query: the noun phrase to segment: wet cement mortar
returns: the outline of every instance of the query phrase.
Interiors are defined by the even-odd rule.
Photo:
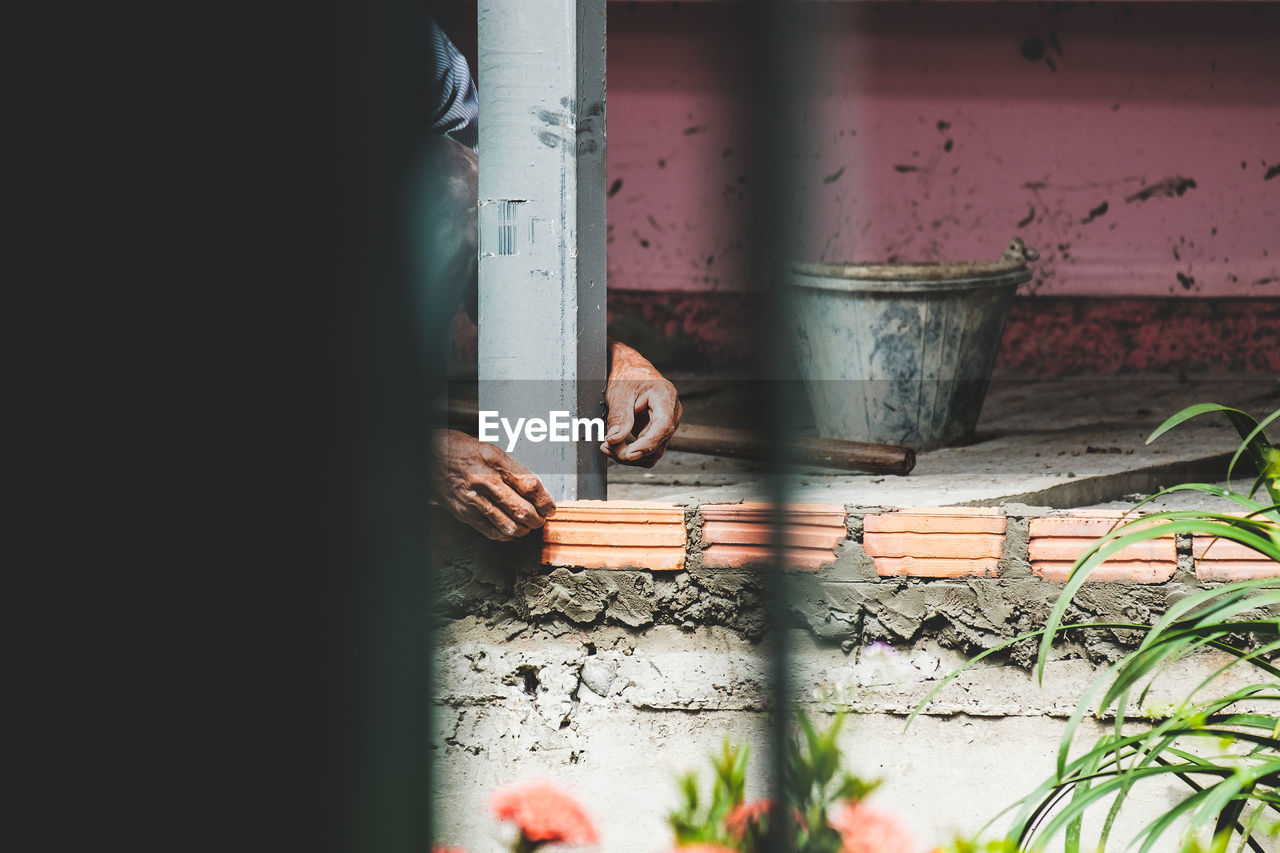
[[[638,634],[656,625],[672,625],[691,633],[705,626],[721,626],[752,642],[765,638],[769,619],[762,578],[755,570],[705,569],[701,557],[701,518],[696,507],[686,510],[690,547],[684,571],[655,572],[639,568],[595,570],[538,565],[538,542],[500,544],[454,530],[437,563],[437,611],[445,619],[474,618],[508,636],[562,635],[615,625]],[[792,599],[788,606],[792,627],[809,630],[820,645],[839,646],[846,654],[876,641],[903,648],[929,641],[971,656],[1043,625],[1063,586],[1036,578],[1027,559],[1029,517],[1009,515],[998,577],[944,579],[878,578],[872,561],[862,549],[862,513],[876,512],[875,508],[850,509],[848,538],[837,548],[835,563],[818,572],[790,572]],[[1086,583],[1076,594],[1064,617],[1065,623],[1114,622],[1152,624],[1171,604],[1204,587],[1194,578],[1189,539],[1179,537],[1177,572],[1162,584]],[[1092,629],[1069,632],[1059,648],[1066,657],[1081,657],[1096,665],[1113,662],[1142,639],[1142,631]],[[996,660],[1029,669],[1036,655],[1036,642],[1027,639],[996,654]],[[1280,611],[1256,614],[1280,618]]]

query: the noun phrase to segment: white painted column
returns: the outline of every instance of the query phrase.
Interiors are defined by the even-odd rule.
[[[605,0],[478,0],[479,171],[479,369],[481,410],[496,410],[506,417],[547,417],[550,411],[568,411],[575,417],[602,417],[606,373],[605,68]],[[605,498],[604,459],[596,442],[558,443],[521,441],[512,454],[539,475],[555,499]]]

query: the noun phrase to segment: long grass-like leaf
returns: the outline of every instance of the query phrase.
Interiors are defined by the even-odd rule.
[[[1089,793],[1078,801],[1072,801],[1061,811],[1048,820],[1042,827],[1037,828],[1034,834],[1019,839],[1019,843],[1026,847],[1028,843],[1037,837],[1048,840],[1080,813],[1086,810],[1096,803],[1115,793],[1122,787],[1131,783],[1126,779],[1122,780],[1114,774],[1095,774],[1098,778],[1097,783],[1090,788]],[[1173,775],[1179,768],[1175,766],[1165,767],[1157,766],[1144,768],[1132,772],[1133,780]],[[1187,811],[1198,804],[1193,802],[1189,806],[1185,800],[1176,807]],[[1223,769],[1219,775],[1229,775],[1231,771]],[[1197,772],[1207,772],[1205,768],[1196,768]],[[1074,784],[1081,780],[1075,779],[1069,784]]]
[[[1143,524],[1151,515],[1123,526],[1097,543],[1077,561],[1062,591],[1052,609],[1041,640],[1037,673],[1042,683],[1045,664],[1052,641],[1058,630],[1062,617],[1075,594],[1087,579],[1089,573],[1108,558],[1132,544],[1176,533],[1203,533],[1209,535],[1219,535],[1244,544],[1280,562],[1280,547],[1253,533],[1235,527],[1223,529],[1223,526],[1188,518],[1152,524]],[[1160,518],[1168,518],[1171,514],[1155,514]]]
[[[1202,403],[1187,407],[1171,416],[1153,431],[1146,440],[1146,444],[1150,444],[1170,429],[1192,418],[1206,413],[1218,411],[1235,414],[1252,419],[1251,415],[1238,409],[1211,403]]]
[[[1257,853],[1267,853],[1255,839],[1245,837],[1244,827],[1235,827],[1241,831],[1243,840],[1242,847],[1246,844]],[[1188,776],[1181,774],[1176,774],[1178,778],[1195,791],[1200,791],[1204,789]],[[1161,762],[1167,764],[1163,759],[1156,759]]]
[[[1167,658],[1181,658],[1219,637],[1239,632],[1276,633],[1252,622],[1218,622],[1207,625],[1194,625],[1167,633],[1160,642],[1142,649],[1124,659],[1117,672],[1116,681],[1104,696],[1102,703],[1103,709],[1121,700],[1124,693],[1142,679]],[[1267,597],[1266,604],[1280,605],[1280,590],[1275,594]]]
[[[1016,842],[1025,848],[1034,837],[1048,839],[1095,803],[1131,785],[1134,780],[1170,775],[1195,774],[1221,777],[1220,781],[1211,786],[1197,790],[1193,795],[1183,800],[1147,827],[1134,839],[1135,843],[1145,836],[1147,840],[1141,851],[1148,851],[1157,838],[1184,813],[1204,807],[1205,803],[1215,804],[1237,793],[1240,786],[1250,782],[1254,783],[1273,771],[1271,765],[1245,772],[1209,764],[1175,764],[1162,762],[1159,766],[1147,767],[1132,771],[1125,777],[1102,773],[1092,774],[1071,780],[1068,784],[1076,784],[1087,779],[1096,782],[1080,800],[1073,799],[1064,810],[1056,815],[1041,828],[1028,834],[1025,827],[1017,834]],[[1219,788],[1225,781],[1227,788]]]
[[[1265,434],[1261,432],[1254,433],[1253,428],[1257,422],[1253,417],[1239,412],[1227,411],[1226,416],[1243,440],[1252,434],[1252,439],[1245,442],[1249,453],[1256,468],[1264,478],[1268,492],[1273,502],[1280,502],[1280,486],[1277,482],[1280,477],[1280,455],[1270,443]]]
[[[1164,746],[1181,737],[1212,739],[1235,736],[1235,732],[1215,727],[1188,728],[1175,717],[1157,726],[1155,730],[1121,739],[1105,738],[1095,749],[1073,762],[1056,776],[1060,785],[1075,785],[1086,779],[1100,778],[1110,775],[1121,781],[1107,791],[1115,790],[1119,796],[1125,795],[1137,780],[1151,774],[1151,768],[1144,766],[1150,763],[1152,754],[1158,762],[1161,745],[1147,750],[1148,756],[1136,768],[1123,768],[1119,761],[1126,755],[1140,751],[1152,736],[1162,736]],[[1032,834],[1040,816],[1053,807],[1066,791],[1060,788],[1054,794],[1041,801],[1039,807],[1021,821],[1020,841],[1024,841]],[[1253,697],[1267,685],[1248,685],[1204,707],[1201,712],[1207,716],[1242,699]],[[1180,767],[1180,772],[1205,772],[1221,775],[1229,771],[1197,758]],[[1072,801],[1083,809],[1092,804],[1100,795],[1076,791]],[[1274,737],[1250,736],[1242,739],[1270,746],[1279,743]],[[1250,717],[1229,716],[1222,719],[1245,723]],[[1045,833],[1055,832],[1062,825],[1060,820],[1052,830],[1046,828]],[[1265,717],[1254,715],[1258,723],[1265,721]],[[1265,725],[1257,725],[1260,729],[1271,731]],[[1170,750],[1176,754],[1190,756],[1177,750]],[[1041,790],[1046,793],[1052,787],[1046,787]],[[1112,811],[1120,807],[1113,804]]]
[[[1046,629],[1037,629],[1013,637],[987,649],[968,660],[946,676],[918,703],[909,716],[904,726],[904,732],[908,729],[913,721],[934,697],[959,676],[973,668],[979,662],[1016,644],[1036,637],[1044,633]],[[1061,624],[1058,629],[1062,631],[1084,628],[1090,628],[1124,630],[1143,630],[1149,627],[1140,623],[1122,623],[1118,622],[1092,623]]]
[[[1280,650],[1280,618],[1257,618],[1257,613],[1280,607],[1280,577],[1203,588],[1171,603],[1153,625],[1115,625],[1144,633],[1138,647],[1104,669],[1085,689],[1064,728],[1053,776],[1015,804],[1020,812],[1006,839],[1022,848],[1066,830],[1068,851],[1081,849],[1084,813],[1113,796],[1098,841],[1104,848],[1124,804],[1147,779],[1178,778],[1192,792],[1139,832],[1134,841],[1146,853],[1180,820],[1189,819],[1193,829],[1211,828],[1223,852],[1231,832],[1238,833],[1243,847],[1263,851],[1251,833],[1257,817],[1244,818],[1248,807],[1280,809],[1280,717],[1262,712],[1280,703],[1280,668],[1271,662]],[[1202,414],[1222,411],[1242,438],[1228,468],[1228,489],[1201,483],[1182,484],[1160,491],[1147,501],[1176,492],[1195,491],[1224,500],[1233,511],[1173,510],[1132,517],[1146,502],[1137,504],[1076,560],[1043,629],[1014,638],[979,655],[970,664],[1015,643],[1039,636],[1036,678],[1042,684],[1053,642],[1067,632],[1105,626],[1063,624],[1068,607],[1093,570],[1127,547],[1158,538],[1186,535],[1234,541],[1280,564],[1280,499],[1276,485],[1280,456],[1264,433],[1280,416],[1280,409],[1260,421],[1243,411],[1216,404],[1199,404],[1175,413],[1150,434],[1148,444],[1178,424]],[[1157,719],[1132,719],[1130,709],[1142,707],[1155,684],[1178,662],[1207,648],[1228,655],[1188,691],[1174,712]],[[1086,715],[1092,710],[1100,717],[1113,713],[1113,726],[1075,759],[1070,754]],[[1249,453],[1262,475],[1247,496],[1230,489],[1231,476],[1244,453]],[[1219,695],[1201,698],[1225,676],[1237,667],[1253,681]],[[945,678],[914,711],[910,720],[968,665]],[[1265,505],[1252,498],[1263,481],[1272,500]]]
[[[1254,442],[1261,437],[1265,440],[1263,430],[1280,416],[1280,408],[1256,424],[1244,437],[1228,465],[1227,472],[1227,480],[1229,484],[1235,466],[1241,455],[1253,448]],[[1257,466],[1260,473],[1265,473],[1265,465]]]

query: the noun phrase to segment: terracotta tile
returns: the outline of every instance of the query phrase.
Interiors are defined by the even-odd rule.
[[[771,560],[770,545],[775,515],[769,505],[758,503],[706,505],[699,508],[702,516],[703,565],[712,568],[736,568],[756,564],[768,564]],[[846,515],[843,505],[789,504],[782,515],[785,527],[784,567],[790,569],[816,570],[836,560],[835,550],[847,536]]]
[[[1088,582],[1124,582],[1152,584],[1165,582],[1171,578],[1177,565],[1170,561],[1152,561],[1128,560],[1116,562],[1110,560],[1095,568],[1090,574]],[[1033,572],[1044,580],[1063,583],[1069,578],[1074,561],[1039,561],[1032,564]]]
[[[710,568],[730,569],[735,568],[760,567],[771,564],[772,556],[767,546],[740,545],[726,545],[712,545],[703,551],[703,566]],[[788,569],[818,570],[834,561],[834,555],[828,551],[800,548],[785,548],[784,553],[784,566]]]
[[[1280,577],[1280,563],[1269,559],[1263,554],[1235,541],[1197,534],[1192,538],[1192,552],[1196,562],[1196,575],[1199,580],[1224,582],[1272,577]]]
[[[770,545],[773,533],[768,523],[754,524],[739,522],[704,521],[702,536],[704,543]],[[784,530],[786,544],[799,547],[834,549],[846,536],[846,529],[843,524],[836,526],[823,526],[807,524],[787,524]]]
[[[684,566],[687,540],[683,508],[675,504],[610,501],[564,501],[557,504],[556,514],[548,520],[542,530],[543,542],[541,560],[544,564],[588,568],[639,568],[661,571],[679,570]]]
[[[948,556],[942,557],[918,556],[906,556],[902,557],[872,557],[880,577],[908,576],[934,578],[948,578],[968,576],[994,577],[998,575],[998,558],[969,558]]]
[[[869,515],[863,518],[863,548],[872,559],[880,576],[952,577],[971,576],[997,576],[1007,520],[999,508],[914,508]]]
[[[1198,563],[1196,567],[1196,575],[1199,580],[1208,581],[1229,582],[1274,577],[1280,577],[1280,563],[1266,559],[1257,561],[1217,561],[1209,560]]]
[[[555,514],[550,521],[587,521],[596,523],[611,522],[644,523],[669,523],[677,519],[683,521],[683,507],[673,503],[591,500],[559,501]]]
[[[657,571],[676,571],[682,569],[685,563],[685,549],[638,547],[623,547],[580,545],[563,545],[551,543],[543,545],[542,562],[549,565],[588,568],[601,568],[608,569],[633,568]]]
[[[879,533],[869,537],[864,536],[864,549],[870,557],[909,557],[919,555],[931,555],[943,541],[947,549],[946,557],[963,558],[1000,558],[1004,536],[994,533]]]
[[[1030,519],[1030,537],[1028,549],[1033,573],[1050,582],[1065,582],[1076,559],[1089,550],[1098,539],[1114,528],[1122,518],[1126,522],[1140,517],[1115,511],[1097,510],[1082,510]],[[1133,544],[1121,550],[1091,572],[1089,582],[1163,583],[1176,572],[1176,544],[1173,536],[1169,535]]]
[[[702,505],[699,509],[705,522],[710,521],[742,522],[757,524],[766,524],[774,517],[770,504],[760,503]],[[846,510],[840,505],[808,504],[788,504],[784,513],[788,521],[815,525],[844,527],[846,523]]]
[[[1205,558],[1222,561],[1253,561],[1266,560],[1267,558],[1254,549],[1235,541],[1197,534],[1193,536],[1192,547],[1193,556],[1198,559]]]
[[[683,523],[677,525],[669,523],[638,523],[575,521],[562,520],[557,517],[548,521],[544,528],[543,541],[549,543],[583,545],[633,546],[671,546],[684,547],[686,535]]]
[[[1040,534],[1029,541],[1029,556],[1032,561],[1064,561],[1070,564],[1091,547],[1098,537],[1069,537],[1051,534]],[[1174,558],[1173,541],[1166,536],[1157,539],[1136,543],[1126,547],[1106,562],[1127,561],[1160,561]]]
[[[998,516],[1003,517],[1003,510],[998,507],[949,506],[945,507],[917,506],[907,507],[896,507],[887,514],[898,515],[917,515],[963,517],[977,517]]]
[[[1127,522],[1136,520],[1142,516],[1132,514],[1126,515],[1120,511],[1098,510],[1074,510],[1067,514],[1045,516],[1031,519],[1030,526],[1034,537],[1039,530],[1044,535],[1051,535],[1069,537],[1082,537],[1096,539],[1104,535],[1118,525],[1120,521]]]
[[[987,533],[1004,535],[1006,520],[1003,512],[998,508],[907,508],[886,513],[868,515],[864,517],[864,533]]]

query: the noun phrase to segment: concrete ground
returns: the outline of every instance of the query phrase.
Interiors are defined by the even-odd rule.
[[[764,795],[764,759],[767,754],[766,650],[724,629],[704,627],[690,632],[666,625],[638,632],[613,627],[551,636],[537,631],[516,637],[471,618],[450,623],[439,647],[441,687],[435,710],[433,752],[440,783],[434,805],[441,820],[437,840],[477,853],[497,853],[506,846],[510,828],[493,821],[486,806],[494,789],[525,779],[548,779],[576,795],[594,817],[602,834],[598,850],[614,853],[663,853],[673,845],[665,817],[677,803],[677,776],[696,770],[708,786],[708,757],[726,739],[752,747],[748,797]],[[940,693],[908,730],[906,716],[963,657],[927,641],[911,649],[866,648],[849,654],[802,631],[792,631],[792,695],[825,727],[836,709],[853,711],[840,737],[848,769],[864,777],[885,780],[871,802],[907,824],[924,852],[959,835],[972,836],[994,819],[993,833],[1008,827],[1011,817],[999,814],[1050,776],[1067,717],[1098,671],[1078,658],[1052,661],[1042,688],[1025,669],[998,665],[978,667]],[[1116,827],[1114,849],[1122,849],[1134,834],[1180,799],[1180,792],[1163,783],[1136,790]],[[1163,676],[1144,708],[1170,701],[1214,671],[1222,660],[1215,653],[1196,656]],[[1088,721],[1078,744],[1089,744],[1104,731],[1105,723]],[[1213,684],[1212,693],[1236,687],[1235,678]],[[1172,834],[1156,851],[1175,853]],[[1085,825],[1095,832],[1105,807]],[[1047,849],[1062,850],[1060,835]]]
[[[1202,401],[1235,406],[1261,417],[1280,405],[1280,384],[1273,379],[1102,378],[1059,380],[999,380],[992,382],[973,444],[919,453],[916,469],[906,476],[885,476],[818,468],[801,468],[790,485],[791,501],[882,506],[1000,505],[1009,502],[1056,508],[1099,506],[1127,507],[1132,501],[1180,481],[1223,482],[1227,460],[1240,439],[1222,415],[1204,415],[1179,426],[1148,446],[1144,440],[1165,418],[1184,407]],[[762,499],[768,492],[760,463],[671,452],[651,471],[610,464],[609,499],[718,502]],[[677,377],[688,422],[750,428],[753,420],[745,410],[745,388],[697,377]],[[1178,506],[1203,506],[1213,499],[1179,496]],[[1236,487],[1247,488],[1251,477]]]

